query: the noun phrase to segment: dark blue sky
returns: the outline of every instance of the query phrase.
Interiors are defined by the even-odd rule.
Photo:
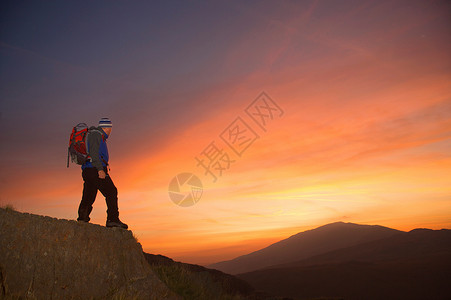
[[[188,97],[170,96],[202,88],[201,83],[206,88],[228,74],[219,74],[215,72],[223,52],[235,37],[236,29],[250,21],[244,18],[230,6],[218,3],[214,6],[204,2],[164,1],[158,2],[62,1],[11,1],[2,3],[0,76],[2,124],[6,129],[6,140],[15,143],[20,148],[25,144],[33,143],[37,131],[45,130],[52,145],[57,146],[58,136],[78,121],[96,122],[98,118],[108,115],[113,119],[134,120],[135,124],[126,125],[138,132],[140,126],[160,126],[164,119],[184,118],[176,108],[182,103],[186,103]],[[140,117],[141,108],[152,104],[153,110]],[[13,151],[9,146],[13,143],[7,143],[7,152]],[[36,149],[40,156],[44,155],[41,149]],[[19,135],[24,142],[17,141]],[[8,133],[15,131],[13,137]]]

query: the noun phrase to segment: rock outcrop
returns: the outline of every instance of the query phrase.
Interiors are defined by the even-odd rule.
[[[16,296],[39,299],[181,299],[171,291],[159,280],[144,257],[141,246],[135,239],[131,231],[115,228],[107,228],[97,225],[67,220],[63,220],[18,212],[7,209],[0,209],[0,295]]]

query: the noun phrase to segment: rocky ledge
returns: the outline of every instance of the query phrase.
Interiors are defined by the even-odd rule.
[[[33,299],[180,299],[180,297],[171,292],[163,282],[158,279],[144,257],[141,246],[135,239],[131,231],[115,228],[108,228],[97,225],[53,218],[18,212],[8,209],[0,209],[0,295],[8,297],[24,297]]]

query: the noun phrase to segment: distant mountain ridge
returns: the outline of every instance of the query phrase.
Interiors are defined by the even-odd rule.
[[[236,275],[248,282],[256,289],[267,293],[290,297],[297,299],[309,299],[327,296],[339,296],[349,300],[359,299],[374,300],[384,299],[389,300],[407,299],[411,300],[434,299],[451,300],[451,286],[449,282],[451,275],[451,230],[447,229],[438,230],[422,229],[416,229],[409,232],[401,232],[390,237],[364,243],[318,255],[294,262],[273,266],[258,270]]]
[[[426,229],[415,229],[408,232],[401,232],[390,237],[364,243],[353,246],[332,251],[322,254],[313,256],[306,259],[279,265],[273,265],[264,269],[270,269],[325,264],[349,262],[370,262],[372,263],[384,261],[403,261],[405,262],[419,260],[423,260],[427,257],[449,257],[451,261],[451,230],[447,229],[436,230]]]
[[[248,272],[268,267],[302,260],[317,255],[344,248],[389,237],[403,232],[401,231],[377,225],[363,225],[351,223],[337,222],[322,226],[296,234],[286,239],[280,241],[260,250],[236,258],[228,261],[218,262],[207,267],[217,269],[230,274],[236,274]]]

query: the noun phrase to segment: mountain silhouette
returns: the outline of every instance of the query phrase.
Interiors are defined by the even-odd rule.
[[[373,300],[380,299],[451,299],[451,285],[449,284],[451,276],[451,230],[444,229],[440,230],[418,229],[408,232],[399,232],[393,236],[333,251],[294,262],[270,267],[260,270],[237,275],[248,282],[258,290],[273,294],[301,299],[310,299],[320,297],[341,297],[348,300],[359,299]]]
[[[322,226],[317,228],[296,234],[288,238],[275,243],[267,247],[249,254],[238,257],[234,259],[213,264],[207,267],[217,269],[230,274],[238,274],[252,271],[275,265],[295,262],[332,251],[349,247],[368,242],[383,239],[401,233],[401,231],[377,225],[362,225],[350,223],[338,222]]]
[[[451,230],[445,229],[440,230],[422,229],[415,229],[409,232],[400,232],[390,237],[368,242],[318,255],[305,259],[290,263],[266,267],[271,269],[278,268],[325,264],[351,262],[369,262],[392,261],[412,261],[419,260],[423,261],[427,258],[442,257],[449,257],[451,260]]]

